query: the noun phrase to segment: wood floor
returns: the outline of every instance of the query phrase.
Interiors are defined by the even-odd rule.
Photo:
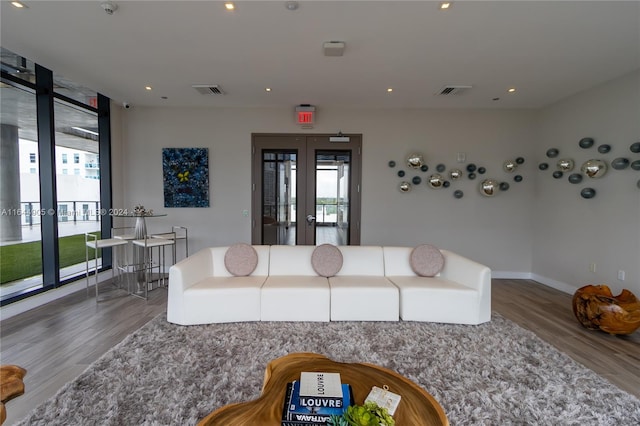
[[[97,303],[80,292],[4,321],[0,322],[0,364],[19,364],[28,370],[25,380],[26,394],[6,403],[8,417],[4,425],[12,425],[28,414],[31,409],[55,394],[58,389],[81,373],[89,365],[129,334],[166,310],[166,289],[160,288],[149,293],[149,302],[130,296],[119,290],[111,290],[109,284],[100,289],[110,300]],[[640,330],[629,336],[622,337],[586,330],[577,323],[571,310],[571,296],[529,280],[505,280],[497,279],[492,282],[492,310],[532,331],[577,361],[592,369],[621,388],[640,397]]]

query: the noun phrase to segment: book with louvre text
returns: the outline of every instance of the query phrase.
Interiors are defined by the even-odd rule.
[[[313,398],[313,400],[305,399],[306,406],[300,404],[302,398],[306,398],[300,396],[300,381],[295,381],[287,384],[287,390],[285,394],[285,401],[283,409],[282,421],[281,426],[316,426],[326,424],[333,415],[342,415],[346,408],[353,403],[352,399],[350,386],[347,384],[341,384],[341,390],[342,398],[338,403],[334,398],[324,399]]]

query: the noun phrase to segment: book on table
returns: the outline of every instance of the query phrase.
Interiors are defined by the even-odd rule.
[[[346,408],[353,403],[351,389],[348,384],[340,384],[340,390],[341,398],[319,396],[313,397],[300,395],[301,384],[299,380],[287,384],[281,426],[316,426],[326,424],[332,415],[342,415]]]
[[[305,397],[342,400],[342,395],[341,378],[339,373],[319,372],[302,372],[300,378],[300,396]]]

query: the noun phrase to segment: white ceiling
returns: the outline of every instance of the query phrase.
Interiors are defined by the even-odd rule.
[[[134,106],[224,107],[287,106],[308,103],[319,106],[402,108],[540,108],[568,96],[640,68],[640,1],[454,1],[449,11],[439,11],[437,1],[299,1],[299,9],[290,12],[283,1],[236,1],[236,11],[226,12],[221,1],[116,1],[118,8],[113,15],[106,14],[98,1],[25,1],[28,9],[14,9],[7,0],[0,3],[2,46],[121,102],[128,101]],[[334,40],[347,42],[343,57],[324,57],[322,43]],[[447,84],[473,85],[466,93],[445,97],[433,95]],[[219,84],[227,94],[222,96],[200,95],[191,84]],[[513,95],[506,92],[512,85],[518,89]]]

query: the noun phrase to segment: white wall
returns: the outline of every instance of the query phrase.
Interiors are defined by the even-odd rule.
[[[538,172],[535,193],[533,272],[543,281],[549,278],[571,286],[567,291],[571,292],[583,285],[602,283],[608,284],[616,294],[624,287],[640,296],[640,190],[636,184],[640,178],[640,172],[631,169],[615,170],[611,168],[602,179],[585,179],[582,184],[572,185],[564,178],[559,180],[553,179],[550,172]],[[583,162],[591,158],[611,159],[625,157],[631,160],[640,160],[640,154],[634,154],[629,149],[631,144],[640,140],[640,72],[636,72],[567,99],[541,111],[539,118],[538,135],[540,147],[536,151],[536,160],[554,165],[556,160],[545,158],[546,149],[554,147],[560,150],[559,158],[574,158],[577,170]],[[579,195],[580,189],[589,186],[597,191],[595,199],[586,200]],[[578,141],[584,137],[592,137],[595,141],[594,148],[580,149]],[[597,145],[609,144],[613,147],[609,154],[598,154]],[[626,272],[625,282],[617,280],[618,269]],[[589,271],[590,262],[596,264],[595,274]]]
[[[533,205],[531,197],[536,169],[533,159],[535,138],[535,113],[530,111],[410,110],[350,110],[319,107],[316,127],[305,133],[363,133],[362,244],[385,244],[412,245],[430,243],[459,252],[500,271],[529,273],[531,269],[532,247],[531,213]],[[293,123],[293,109],[189,109],[133,108],[123,112],[122,168],[113,173],[124,178],[122,204],[113,207],[130,208],[137,203],[168,213],[169,217],[149,219],[148,226],[153,230],[176,224],[188,226],[192,251],[208,246],[230,244],[240,241],[250,242],[250,219],[242,216],[242,210],[251,210],[251,145],[251,133],[298,133],[302,130]],[[164,147],[209,147],[211,208],[163,208],[161,152]],[[407,155],[415,151],[422,153],[430,167],[429,173],[408,173],[406,179],[418,175],[424,179],[434,171],[437,163],[464,168],[471,162],[486,168],[488,172],[474,181],[466,179],[442,190],[431,190],[424,182],[407,195],[397,190],[400,179],[396,174]],[[511,189],[492,198],[481,197],[477,189],[481,177],[510,181]],[[520,156],[527,160],[518,172],[524,176],[524,182],[514,183],[512,175],[502,171],[502,162]],[[456,164],[456,152],[466,152],[467,163]],[[462,189],[466,194],[459,200],[453,197],[453,189]],[[395,160],[399,166],[394,169],[388,167],[388,160]]]
[[[149,228],[160,230],[174,224],[188,226],[192,252],[204,247],[251,240],[250,220],[241,211],[251,209],[250,142],[252,133],[363,133],[362,244],[413,245],[427,242],[450,249],[490,266],[496,276],[530,277],[570,293],[584,284],[604,282],[617,291],[624,287],[640,295],[640,192],[636,186],[640,173],[632,170],[611,170],[603,179],[588,182],[598,193],[592,201],[581,198],[578,191],[587,184],[577,185],[550,177],[556,162],[545,157],[547,148],[559,148],[561,156],[575,159],[578,167],[588,158],[598,157],[596,146],[605,143],[613,145],[608,160],[621,156],[639,159],[629,151],[629,145],[640,139],[640,77],[637,72],[572,97],[540,111],[520,110],[355,110],[319,107],[315,129],[303,131],[293,123],[293,109],[186,109],[134,108],[122,112],[122,126],[121,169],[116,164],[115,176],[122,176],[122,193],[113,195],[126,208],[138,203],[170,215],[149,220]],[[163,147],[209,147],[211,208],[163,208],[161,153]],[[488,168],[487,173],[473,181],[466,178],[448,189],[432,190],[423,181],[439,163],[464,169],[469,162]],[[406,195],[396,189],[401,179],[395,176],[409,153],[421,152],[430,168],[429,173],[411,172],[405,177],[422,176],[423,183]],[[510,183],[511,189],[492,198],[480,197],[477,187],[481,177],[492,177]],[[525,177],[522,183],[513,182],[513,175],[502,171],[502,162],[523,156],[526,162],[515,172]],[[593,137],[597,142],[591,150],[580,149],[577,142],[583,137]],[[456,153],[465,152],[466,164],[456,164]],[[459,201],[453,197],[453,189],[461,189],[466,194]],[[537,169],[540,162],[547,162],[552,166],[546,173]],[[616,280],[619,268],[627,273],[625,282]],[[400,165],[393,169],[386,165],[391,159]],[[589,263],[596,263],[596,273],[589,272]]]

